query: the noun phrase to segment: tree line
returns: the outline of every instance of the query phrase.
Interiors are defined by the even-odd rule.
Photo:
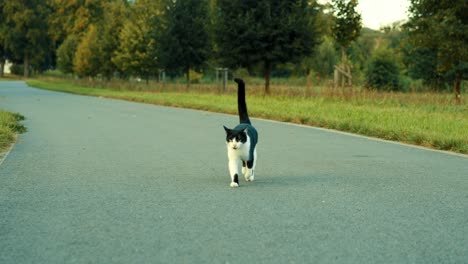
[[[462,81],[467,79],[467,5],[465,0],[411,0],[409,21],[386,26],[379,31],[362,28],[360,15],[356,10],[358,0],[332,0],[330,4],[320,4],[313,0],[92,0],[22,0],[14,1],[0,0],[0,75],[6,60],[21,66],[26,78],[32,69],[38,72],[56,68],[80,77],[100,77],[104,79],[120,78],[125,79],[136,75],[148,80],[163,68],[170,76],[185,75],[189,81],[191,71],[202,72],[215,67],[227,67],[233,70],[242,69],[252,75],[261,76],[265,79],[265,90],[268,94],[271,76],[313,76],[317,79],[329,79],[338,63],[348,63],[356,80],[370,87],[389,90],[403,90],[408,83],[417,78],[433,89],[443,89],[448,86],[453,87],[456,94],[460,95]]]

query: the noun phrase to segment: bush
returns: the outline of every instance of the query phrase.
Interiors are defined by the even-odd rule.
[[[10,70],[11,74],[21,76],[25,75],[24,74],[24,64],[20,64],[14,63],[10,68]],[[29,76],[31,76],[33,72],[33,69],[31,65],[29,67]]]
[[[394,54],[390,50],[386,49],[382,49],[376,51],[371,58],[366,74],[366,86],[371,88],[375,88],[380,90],[395,91],[401,89],[400,73],[397,61]]]

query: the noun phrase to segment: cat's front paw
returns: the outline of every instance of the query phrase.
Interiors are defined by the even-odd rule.
[[[238,183],[234,182],[231,182],[230,187],[235,188],[239,186]]]
[[[245,177],[246,181],[252,182],[253,180],[254,182],[254,175],[250,175],[250,176]]]

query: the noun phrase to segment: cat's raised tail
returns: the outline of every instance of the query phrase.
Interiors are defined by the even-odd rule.
[[[240,122],[240,123],[251,124],[250,120],[248,115],[246,102],[245,97],[245,84],[243,80],[238,78],[233,79],[238,85],[238,111]]]

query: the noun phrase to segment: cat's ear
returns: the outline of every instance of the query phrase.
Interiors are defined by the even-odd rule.
[[[223,126],[226,132],[226,134],[228,134],[232,131],[230,129],[224,126]]]
[[[245,128],[243,131],[247,136],[248,129],[249,128]]]

